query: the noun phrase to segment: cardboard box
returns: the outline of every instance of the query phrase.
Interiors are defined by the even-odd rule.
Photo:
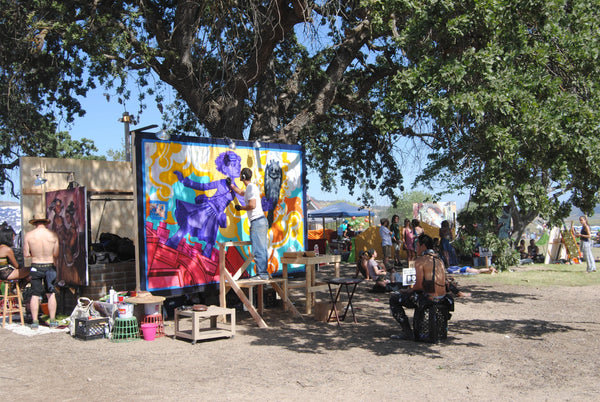
[[[332,307],[332,303],[330,302],[316,302],[314,308],[314,316],[315,320],[323,322],[327,322],[327,318],[328,318]],[[338,302],[337,304],[338,314],[341,315],[343,314],[343,308],[342,303]],[[335,318],[335,314],[332,314],[332,322],[336,322]]]

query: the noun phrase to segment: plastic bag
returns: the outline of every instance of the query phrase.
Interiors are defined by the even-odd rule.
[[[76,319],[81,319],[91,317],[98,317],[101,315],[94,309],[92,301],[88,298],[80,297],[74,309],[69,318],[69,322],[68,326],[69,332],[71,336],[75,336],[75,325]]]

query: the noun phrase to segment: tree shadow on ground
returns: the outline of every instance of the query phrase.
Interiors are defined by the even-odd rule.
[[[467,287],[460,286],[459,289],[466,291],[471,293],[471,297],[458,299],[460,303],[475,303],[473,304],[489,302],[489,301],[504,303],[518,303],[520,304],[525,302],[539,299],[537,296],[525,293],[497,291],[493,286],[481,285],[471,285]]]
[[[484,320],[475,319],[471,320],[460,320],[450,327],[450,331],[457,336],[461,334],[486,333],[504,334],[523,339],[534,340],[542,340],[544,336],[553,333],[573,331],[583,331],[582,329],[576,328],[570,326],[558,324],[549,321],[536,319],[532,319],[514,320],[510,319],[496,320]]]
[[[580,329],[539,319],[481,319],[453,320],[449,322],[449,338],[438,344],[392,339],[392,335],[400,334],[400,327],[390,314],[388,305],[389,293],[369,293],[371,284],[363,282],[356,291],[353,302],[358,323],[354,323],[350,311],[345,321],[340,324],[320,322],[305,314],[302,319],[292,317],[291,313],[284,313],[281,308],[266,309],[263,317],[271,328],[259,329],[247,313],[238,315],[238,322],[243,323],[245,328],[239,332],[244,336],[254,336],[253,345],[278,346],[298,353],[323,354],[338,350],[361,349],[371,351],[374,355],[383,356],[401,353],[405,355],[421,355],[433,358],[440,358],[443,345],[464,345],[474,347],[486,347],[484,343],[466,341],[475,335],[477,339],[489,333],[501,334],[527,340],[540,340],[546,335],[553,333],[571,331]],[[537,297],[525,293],[497,291],[490,286],[474,285],[468,289],[472,294],[472,298],[460,298],[455,309],[460,310],[462,303],[475,304],[486,302],[510,304],[538,300]],[[329,294],[321,294],[320,300],[328,300]],[[295,306],[303,313],[304,307],[300,302]],[[407,315],[412,318],[413,310],[407,310]],[[294,300],[302,300],[296,294]]]

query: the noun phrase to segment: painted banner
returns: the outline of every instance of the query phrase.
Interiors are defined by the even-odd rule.
[[[452,201],[453,202],[423,203],[413,203],[413,218],[418,219],[422,222],[425,222],[432,226],[441,227],[441,222],[445,220],[449,221],[451,227],[453,225],[456,213],[456,203]]]
[[[47,227],[58,235],[60,247],[57,262],[57,282],[64,281],[66,285],[84,286],[88,285],[87,252],[87,220],[86,187],[76,187],[72,189],[46,192],[46,210],[50,223]]]
[[[227,179],[231,179],[233,185],[245,189],[239,178],[241,169],[247,167],[253,171],[252,180],[261,190],[262,206],[269,224],[268,238],[269,246],[269,272],[275,274],[281,271],[280,261],[284,251],[304,249],[306,238],[304,223],[305,212],[304,165],[302,147],[291,145],[263,143],[258,147],[247,141],[237,141],[235,148],[222,139],[179,137],[174,141],[160,141],[149,134],[136,137],[137,180],[140,259],[140,287],[145,290],[171,295],[202,290],[203,285],[219,282],[219,243],[230,241],[249,241],[249,223],[246,213],[235,211],[235,205],[244,203],[244,199],[228,188]],[[231,247],[227,250],[226,268],[233,273],[249,258],[250,247]],[[304,269],[291,267],[290,272]],[[247,275],[255,267],[251,263]]]

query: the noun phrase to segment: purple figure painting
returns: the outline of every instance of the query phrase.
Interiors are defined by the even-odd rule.
[[[180,182],[186,187],[196,190],[204,191],[216,189],[215,193],[209,197],[204,194],[199,194],[195,199],[195,203],[188,202],[176,199],[176,206],[175,215],[179,228],[175,234],[167,240],[166,246],[176,249],[183,238],[189,234],[190,238],[195,237],[199,240],[205,242],[202,254],[207,258],[211,257],[218,233],[219,227],[226,227],[227,221],[225,210],[229,203],[234,199],[235,193],[229,189],[228,183],[239,177],[241,169],[241,157],[231,151],[220,153],[215,160],[216,169],[228,178],[221,179],[206,183],[200,183],[183,176],[180,171],[173,171]]]

